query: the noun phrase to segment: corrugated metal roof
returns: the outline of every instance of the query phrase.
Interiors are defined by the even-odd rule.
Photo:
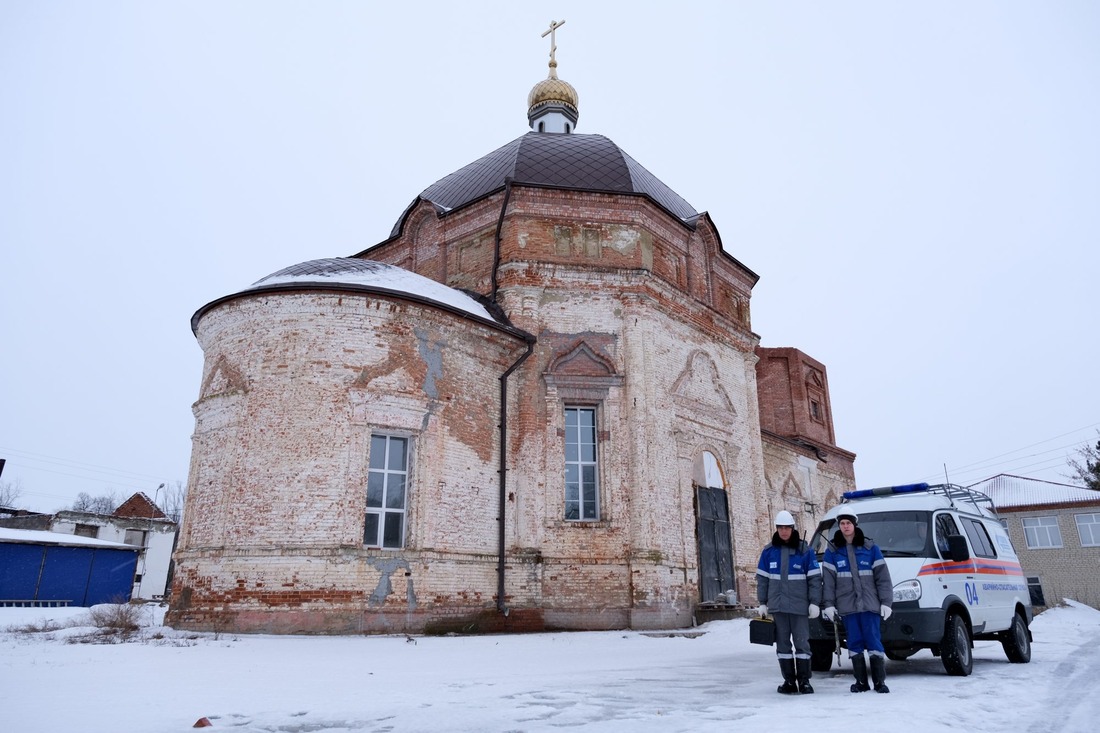
[[[1100,505],[1100,492],[1081,487],[1006,474],[1000,474],[967,487],[981,492],[990,497],[999,510],[1013,507],[1079,503]]]

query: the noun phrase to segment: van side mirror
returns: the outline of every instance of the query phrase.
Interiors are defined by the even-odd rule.
[[[965,561],[970,559],[970,555],[965,537],[957,534],[947,536],[948,549],[947,558],[954,561]]]

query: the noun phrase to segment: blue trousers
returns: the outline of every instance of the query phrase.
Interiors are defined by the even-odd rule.
[[[847,638],[847,646],[850,656],[857,656],[862,654],[865,649],[874,655],[884,656],[884,649],[881,639],[881,621],[878,613],[868,612],[849,613],[843,616]]]

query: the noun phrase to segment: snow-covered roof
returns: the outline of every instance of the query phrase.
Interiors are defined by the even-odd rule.
[[[0,542],[28,544],[46,544],[72,546],[89,546],[137,551],[141,549],[133,545],[62,533],[40,530],[25,530],[0,527]]]
[[[325,258],[304,262],[282,269],[259,280],[248,287],[207,304],[198,310],[192,318],[192,330],[196,329],[199,320],[209,309],[222,302],[247,293],[272,289],[315,288],[358,290],[409,297],[421,301],[427,301],[483,319],[491,323],[502,325],[478,300],[461,291],[399,267],[370,260],[355,258]]]
[[[279,284],[297,284],[316,283],[326,285],[360,285],[411,294],[462,310],[488,320],[493,320],[488,311],[473,298],[460,291],[399,267],[374,261],[354,258],[329,258],[309,261],[285,268],[261,279],[245,290],[252,290]]]
[[[984,493],[992,499],[996,507],[1000,510],[1016,507],[1063,504],[1092,503],[1100,506],[1100,492],[1081,487],[1006,474],[1000,474],[967,487]]]

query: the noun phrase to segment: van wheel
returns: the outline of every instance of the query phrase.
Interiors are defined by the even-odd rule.
[[[949,675],[958,676],[969,676],[972,671],[973,661],[969,630],[965,621],[961,615],[952,612],[947,615],[944,635],[941,645],[941,660],[945,669]]]
[[[1022,616],[1018,613],[1013,615],[1013,620],[1009,629],[1002,633],[1001,638],[1002,646],[1009,662],[1014,663],[1026,663],[1030,661],[1031,655],[1031,643],[1027,627]]]
[[[826,672],[831,669],[833,656],[835,649],[835,644],[831,642],[816,640],[810,640],[811,662],[811,667],[812,671],[821,672]]]

